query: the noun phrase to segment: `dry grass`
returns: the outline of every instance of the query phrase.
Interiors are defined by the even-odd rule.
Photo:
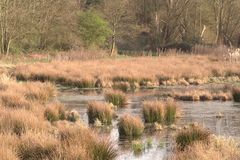
[[[192,90],[194,91],[180,92],[176,92],[172,93],[171,97],[172,97],[177,100],[188,101],[208,101],[212,100],[227,101],[232,100],[232,94],[229,92],[218,92],[204,91]]]
[[[163,122],[164,106],[163,102],[159,101],[145,101],[143,104],[143,114],[145,122],[146,123],[153,123],[158,122],[156,123],[161,123]]]
[[[137,138],[142,135],[144,130],[144,126],[140,118],[139,117],[135,117],[127,114],[123,116],[122,116],[118,124],[118,128],[120,137],[126,137],[132,139]]]
[[[59,153],[58,148],[59,150],[59,141],[51,135],[47,133],[41,132],[28,132],[22,136],[19,144],[17,147],[17,151],[18,157],[22,160],[44,159],[47,159],[52,160],[57,159]]]
[[[108,103],[100,102],[90,102],[88,105],[88,113],[89,123],[94,124],[97,119],[100,120],[101,123],[105,125],[111,125],[114,112],[110,105]]]
[[[210,140],[210,132],[200,127],[192,126],[191,128],[181,131],[177,134],[176,139],[177,146],[179,150],[183,151],[189,146],[197,142],[208,143]]]
[[[173,160],[220,160],[239,160],[240,158],[239,144],[234,141],[233,139],[229,138],[217,137],[213,137],[210,143],[211,144],[207,144],[199,142],[194,144],[184,151],[182,152],[178,151],[168,159]]]
[[[78,121],[74,123],[67,121],[57,121],[66,119],[67,116],[63,106],[59,104],[54,103],[50,100],[55,96],[55,89],[51,84],[35,83],[19,83],[6,77],[0,77],[0,88],[1,92],[0,97],[0,159],[7,160],[29,160],[42,159],[49,160],[66,159],[105,160],[111,160],[115,159],[117,153],[112,142],[104,138],[100,138],[90,129],[85,127]],[[55,123],[49,123],[48,121],[53,122]]]
[[[47,128],[47,124],[43,121],[37,117],[31,112],[23,109],[12,110],[6,109],[1,109],[0,112],[0,132],[3,133],[12,133],[20,136],[20,135],[24,134],[27,130],[31,130],[40,131]]]
[[[60,120],[65,120],[66,118],[66,112],[64,106],[60,104],[58,104],[52,103],[54,104],[49,104],[46,108],[44,112],[44,116],[48,121],[52,122]]]
[[[97,80],[101,80],[103,87],[106,87],[109,81],[126,81],[130,82],[135,81],[139,83],[146,80],[163,84],[172,79],[177,83],[179,79],[185,79],[190,84],[199,84],[209,82],[209,77],[214,77],[239,76],[240,74],[239,70],[240,64],[223,61],[214,60],[208,56],[192,55],[168,55],[170,56],[150,57],[143,57],[111,59],[106,59],[82,61],[54,61],[50,63],[21,64],[17,66],[14,72],[18,79],[25,80],[43,80],[41,81],[49,80],[63,84],[81,87],[94,87]]]
[[[105,93],[105,100],[110,103],[111,103],[116,106],[118,107],[122,107],[126,106],[127,101],[127,97],[123,92],[119,91],[109,91]]]
[[[160,101],[145,101],[143,104],[143,116],[146,124],[147,123],[154,123],[165,124],[169,125],[175,122],[175,120],[177,116],[178,113],[179,115],[179,106],[174,101],[168,100],[166,102]]]
[[[15,151],[15,146],[17,146],[19,142],[18,138],[15,136],[11,134],[6,134],[0,133],[0,152],[1,160],[18,160],[19,158],[17,157],[17,153]]]

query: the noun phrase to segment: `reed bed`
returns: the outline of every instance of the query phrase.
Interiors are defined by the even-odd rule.
[[[144,126],[140,118],[139,117],[135,117],[128,114],[125,115],[121,117],[119,122],[118,125],[118,129],[120,137],[126,138],[133,139],[140,137],[143,133],[144,129]]]
[[[88,112],[89,123],[92,124],[96,122],[96,120],[100,120],[100,122],[104,125],[111,125],[113,117],[114,112],[113,109],[112,109],[110,104],[102,102],[90,102],[88,105],[88,110],[87,114]]]
[[[20,80],[30,80],[51,81],[65,85],[75,86],[84,88],[89,87],[95,87],[96,82],[100,81],[102,85],[98,87],[107,87],[109,83],[107,82],[136,82],[139,84],[149,84],[148,82],[153,84],[172,85],[196,85],[204,83],[230,80],[231,81],[239,81],[240,72],[239,71],[240,64],[218,60],[214,60],[208,56],[204,55],[167,55],[169,56],[151,57],[130,57],[118,59],[104,59],[81,61],[80,60],[76,61],[53,61],[49,63],[19,64],[17,66],[12,73]],[[227,77],[237,77],[229,80]],[[218,78],[211,78],[213,77],[220,77]]]

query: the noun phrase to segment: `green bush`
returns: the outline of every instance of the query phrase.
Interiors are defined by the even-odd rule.
[[[80,14],[79,21],[79,29],[81,37],[86,47],[99,46],[103,46],[110,35],[111,34],[111,30],[107,22],[96,13],[92,11],[86,11],[88,12],[83,12]]]

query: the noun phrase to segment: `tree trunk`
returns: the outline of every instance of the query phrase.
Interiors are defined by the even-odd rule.
[[[116,42],[116,33],[115,24],[113,27],[113,31],[111,45],[111,51],[110,56],[113,56],[115,54]]]

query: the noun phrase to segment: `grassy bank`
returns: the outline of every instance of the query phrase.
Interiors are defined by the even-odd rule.
[[[90,129],[84,125],[80,121],[72,122],[68,121],[69,112],[65,110],[64,106],[58,103],[54,102],[54,98],[56,95],[56,90],[54,86],[49,83],[31,82],[23,83],[19,83],[6,77],[4,78],[0,77],[0,91],[1,89],[0,99],[0,158],[6,160],[21,160],[44,159],[75,159],[98,160],[113,160],[117,155],[112,142],[107,139],[96,134]]]
[[[129,84],[124,84],[124,90],[126,90],[130,87],[134,88],[139,86],[150,87],[155,87],[161,85],[195,85],[207,83],[214,83],[240,81],[239,78],[240,73],[239,70],[240,64],[214,59],[208,56],[190,55],[168,55],[170,56],[150,57],[139,57],[131,58],[131,57],[112,59],[86,60],[87,61],[66,61],[62,60],[58,61],[56,60],[48,63],[18,64],[12,73],[20,80],[31,80],[50,81],[66,85],[74,86],[82,88],[86,88],[101,87],[106,88],[119,86],[119,82],[126,82]]]

